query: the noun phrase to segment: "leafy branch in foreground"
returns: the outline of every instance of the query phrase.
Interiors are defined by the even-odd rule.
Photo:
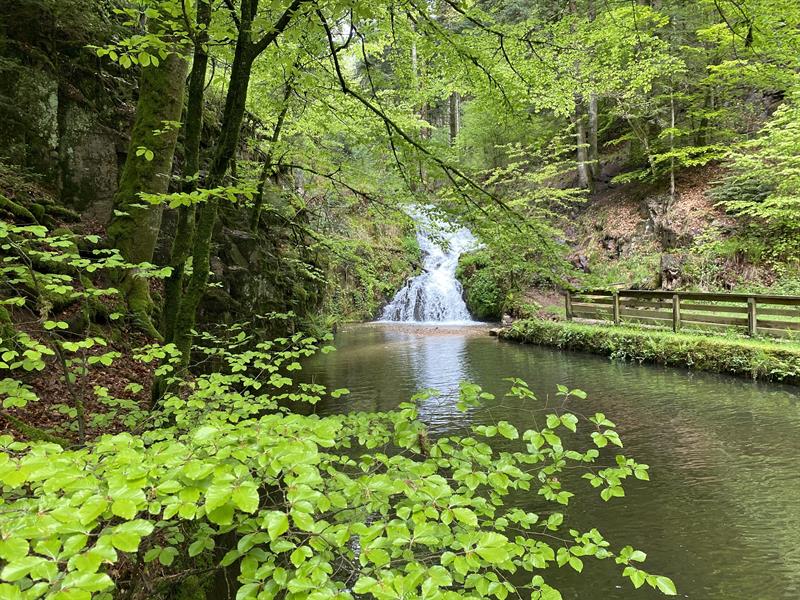
[[[164,398],[153,428],[137,437],[127,433],[102,437],[83,448],[69,451],[54,443],[17,441],[8,436],[0,436],[0,481],[3,485],[0,512],[0,596],[11,598],[108,598],[114,588],[132,598],[167,584],[178,565],[191,565],[194,556],[222,556],[209,569],[233,568],[238,582],[237,598],[501,598],[527,589],[532,598],[553,600],[562,597],[546,580],[548,566],[568,566],[580,573],[587,559],[615,560],[636,588],[646,583],[668,594],[676,593],[672,581],[639,568],[646,555],[627,546],[616,552],[598,530],[576,531],[557,507],[569,504],[572,495],[561,476],[578,468],[605,499],[624,495],[623,482],[628,477],[647,479],[647,466],[621,455],[608,456],[608,448],[622,445],[613,423],[600,413],[588,417],[566,408],[568,399],[583,400],[584,392],[558,388],[564,402],[556,410],[542,409],[542,426],[521,432],[508,422],[474,426],[472,435],[453,435],[430,441],[416,409],[431,394],[419,394],[390,413],[321,416],[296,414],[284,407],[289,402],[315,403],[347,392],[292,380],[302,358],[318,350],[331,351],[324,341],[301,334],[261,343],[240,332],[235,350],[206,350],[224,365],[216,372],[185,381]],[[537,490],[542,509],[531,513],[505,503],[513,490]],[[474,384],[463,384],[458,405],[463,411],[494,398]],[[526,382],[514,378],[508,395],[521,402],[538,402]],[[494,451],[489,440],[498,436],[516,444],[514,451]],[[566,444],[588,427],[583,443]],[[190,566],[185,573],[204,571]]]

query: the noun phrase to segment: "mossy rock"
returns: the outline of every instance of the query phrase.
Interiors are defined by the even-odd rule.
[[[475,319],[489,321],[499,321],[503,314],[505,299],[508,294],[497,271],[492,266],[488,254],[482,251],[463,254],[460,260],[456,275],[462,286],[464,299],[468,309]]]

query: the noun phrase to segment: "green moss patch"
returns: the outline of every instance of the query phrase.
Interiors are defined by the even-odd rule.
[[[743,339],[710,337],[698,335],[642,330],[631,328],[544,321],[532,319],[518,322],[499,334],[502,339],[604,355],[617,359],[690,368],[696,370],[732,374],[761,380],[800,384],[800,345],[795,344]]]

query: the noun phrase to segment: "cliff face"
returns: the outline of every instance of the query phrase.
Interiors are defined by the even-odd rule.
[[[116,187],[119,170],[125,155],[135,92],[135,74],[103,66],[86,45],[104,43],[115,31],[115,23],[89,9],[88,3],[82,0],[65,0],[61,2],[37,2],[33,0],[9,0],[0,7],[0,145],[4,162],[22,167],[26,173],[39,179],[61,205],[81,212],[87,218],[105,222],[111,214],[111,199]]]

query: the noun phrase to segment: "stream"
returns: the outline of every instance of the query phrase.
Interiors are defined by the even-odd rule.
[[[611,361],[606,358],[499,341],[488,336],[487,326],[470,320],[455,273],[460,254],[476,244],[468,230],[449,230],[434,239],[430,221],[419,221],[417,236],[423,253],[423,273],[409,280],[385,309],[380,322],[346,327],[335,337],[336,352],[311,358],[304,368],[303,377],[332,389],[347,388],[352,393],[316,407],[323,415],[351,411],[389,411],[422,389],[436,388],[442,394],[419,404],[419,415],[433,437],[469,433],[471,426],[507,420],[521,431],[533,427],[544,402],[553,401],[558,383],[588,392],[588,400],[575,400],[581,413],[604,412],[616,425],[625,446],[623,453],[649,465],[651,482],[626,481],[626,496],[604,503],[585,480],[564,481],[566,488],[577,493],[567,509],[572,524],[584,531],[596,526],[617,550],[627,544],[648,553],[645,570],[673,578],[681,597],[702,600],[795,600],[800,597],[800,401],[797,388],[755,383],[726,376]],[[568,568],[548,570],[546,580],[561,590],[564,599],[645,600],[664,597],[647,586],[635,590],[612,561],[587,560],[581,576]],[[459,383],[466,380],[476,383],[497,397],[465,414],[456,409]],[[502,379],[513,376],[526,380],[539,399],[531,404],[504,397],[509,384]],[[508,503],[536,512],[542,505],[535,491],[511,494]],[[492,437],[495,451],[516,450],[518,442]]]
[[[627,496],[604,503],[586,482],[577,482],[572,489],[579,492],[567,510],[580,527],[597,527],[616,548],[629,544],[648,553],[646,570],[673,577],[680,597],[702,600],[793,600],[800,597],[800,463],[800,405],[796,388],[755,383],[730,377],[661,367],[613,362],[606,358],[497,341],[479,327],[440,327],[404,324],[371,324],[346,327],[335,338],[336,352],[315,357],[304,367],[304,378],[335,388],[346,387],[352,394],[318,407],[319,413],[390,410],[420,389],[437,388],[443,394],[422,404],[419,415],[434,436],[466,432],[471,425],[507,420],[523,430],[534,426],[532,412],[502,396],[508,387],[503,377],[516,376],[527,380],[541,402],[554,395],[558,383],[588,391],[585,410],[605,412],[616,423],[625,446],[624,453],[650,465],[651,482],[630,481],[625,487]],[[566,568],[546,573],[566,599],[639,599],[664,598],[646,586],[636,591],[611,561],[587,561],[582,576]],[[458,385],[461,380],[475,381],[498,398],[464,415],[454,408]],[[538,507],[536,492],[524,492],[510,499],[515,505]],[[504,440],[493,438],[495,450],[504,450]]]

